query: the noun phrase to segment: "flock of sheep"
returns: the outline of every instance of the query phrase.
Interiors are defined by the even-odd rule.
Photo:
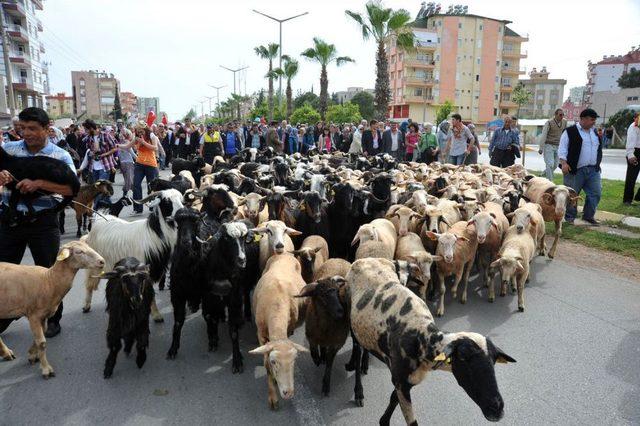
[[[136,344],[138,367],[145,363],[149,332],[149,317],[162,321],[154,300],[153,282],[164,285],[168,264],[174,318],[173,339],[166,358],[176,358],[187,305],[194,312],[200,309],[207,324],[208,350],[218,349],[218,323],[227,321],[233,346],[233,373],[244,371],[237,330],[247,319],[255,321],[259,346],[248,353],[263,355],[267,376],[269,406],[276,410],[280,398],[288,399],[294,396],[294,366],[297,355],[309,352],[315,365],[325,364],[321,393],[329,395],[333,359],[351,334],[354,349],[346,369],[355,371],[355,404],[363,406],[362,375],[367,373],[369,353],[383,362],[390,370],[393,388],[380,424],[388,424],[395,408],[399,404],[407,424],[416,424],[409,391],[433,369],[449,370],[488,420],[499,420],[505,411],[493,370],[495,363],[516,362],[488,338],[473,332],[443,332],[437,328],[428,305],[433,300],[437,317],[445,314],[446,281],[452,277],[451,295],[466,304],[469,275],[477,270],[486,289],[489,303],[495,300],[494,277],[500,275],[500,296],[506,296],[508,287],[517,294],[519,311],[525,310],[524,288],[530,276],[530,264],[536,254],[554,257],[566,207],[579,199],[572,189],[529,174],[520,166],[502,169],[487,165],[455,166],[443,164],[399,163],[387,155],[365,158],[337,153],[284,156],[246,149],[227,162],[217,157],[213,165],[203,165],[201,159],[173,164],[173,179],[153,182],[156,191],[143,200],[151,211],[149,217],[128,223],[115,215],[95,215],[90,233],[63,246],[51,269],[0,263],[0,333],[12,320],[27,316],[34,338],[28,361],[39,361],[44,378],[55,375],[46,357],[45,324],[69,289],[78,270],[87,268],[85,312],[91,309],[91,295],[101,279],[107,279],[108,354],[103,377],[111,377],[121,345],[128,354]],[[555,241],[547,253],[545,244],[545,221],[556,222]],[[289,339],[304,322],[309,349]],[[16,357],[0,338],[0,356],[8,361]],[[98,194],[106,184],[100,183],[82,193]],[[84,211],[77,214],[80,233]]]

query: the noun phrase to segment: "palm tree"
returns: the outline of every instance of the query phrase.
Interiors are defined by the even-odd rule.
[[[274,70],[279,76],[283,76],[287,79],[286,96],[286,117],[288,120],[292,113],[293,107],[292,98],[292,94],[291,81],[298,73],[299,69],[299,65],[298,61],[294,59],[287,55],[283,55],[282,58],[284,62],[284,66],[283,69],[278,68]]]
[[[345,10],[346,14],[359,24],[361,28],[363,40],[367,40],[372,37],[377,44],[376,63],[375,102],[377,118],[384,119],[388,112],[388,106],[390,99],[389,75],[387,55],[385,43],[390,37],[395,37],[397,49],[412,50],[415,45],[415,36],[409,24],[412,19],[410,13],[404,9],[394,10],[383,6],[381,2],[374,0],[366,3],[366,11],[364,15],[353,11]]]
[[[330,44],[315,36],[313,39],[314,44],[314,48],[309,48],[302,52],[301,55],[311,60],[314,60],[321,65],[320,86],[320,92],[319,107],[322,120],[324,120],[327,108],[328,92],[328,87],[327,66],[334,61],[338,67],[347,62],[354,62],[354,60],[349,57],[337,57],[337,50],[334,44]]]
[[[270,122],[273,117],[274,104],[273,95],[274,95],[273,80],[274,76],[272,72],[273,70],[273,60],[278,56],[279,48],[279,44],[273,43],[269,43],[266,47],[262,45],[255,47],[254,50],[255,52],[260,58],[268,60],[269,64],[268,74],[267,72],[266,78],[268,78],[268,96],[269,116],[268,118]]]

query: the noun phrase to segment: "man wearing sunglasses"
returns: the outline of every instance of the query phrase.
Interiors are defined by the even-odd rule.
[[[543,131],[540,137],[539,154],[543,154],[546,167],[545,172],[545,177],[550,180],[553,180],[553,174],[559,163],[558,150],[560,138],[566,127],[567,122],[564,118],[564,113],[562,109],[557,109],[554,114],[554,117],[546,122],[544,126]]]

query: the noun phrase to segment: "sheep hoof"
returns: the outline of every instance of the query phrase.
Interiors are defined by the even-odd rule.
[[[44,370],[42,373],[44,379],[47,379],[55,377],[55,373],[53,369],[48,369],[50,370]]]
[[[547,255],[550,260],[554,259],[555,255],[551,253],[548,253]]]
[[[354,401],[356,406],[361,407],[365,406],[364,405],[364,403],[363,398],[355,398]]]
[[[166,356],[166,359],[170,360],[174,360],[176,358],[177,354],[177,349],[174,350],[172,347],[168,352]]]
[[[437,317],[442,317],[444,314],[444,312],[442,312],[438,311],[436,314]]]
[[[519,306],[518,308],[519,312],[524,312],[524,306]]]
[[[104,379],[108,379],[111,378],[112,374],[112,371],[109,371],[105,370],[103,375]]]
[[[495,297],[490,297],[489,299],[488,297],[488,302],[490,303],[494,303]]]
[[[32,365],[36,364],[39,360],[40,359],[36,356],[37,357],[29,357],[28,361],[30,365]]]
[[[82,312],[85,313],[86,313],[90,312],[91,308],[91,306],[86,306],[82,308]]]
[[[3,359],[6,361],[11,361],[16,359],[15,355],[14,355],[13,351],[12,351],[8,349],[8,352],[3,355]]]
[[[271,410],[276,411],[279,409],[279,405],[277,400],[275,401],[269,400],[269,406]]]

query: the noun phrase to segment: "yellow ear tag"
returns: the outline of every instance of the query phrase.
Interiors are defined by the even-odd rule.
[[[444,353],[441,353],[435,357],[433,361],[436,362],[442,362],[446,360],[446,355],[445,357]]]
[[[65,248],[58,254],[58,255],[56,259],[58,261],[63,261],[67,259],[70,255],[70,253],[69,249]]]
[[[303,204],[302,203],[299,207],[300,212],[301,211],[305,211],[306,209],[305,205]]]
[[[254,236],[254,242],[258,242],[262,239],[262,235],[258,233],[255,233]]]

